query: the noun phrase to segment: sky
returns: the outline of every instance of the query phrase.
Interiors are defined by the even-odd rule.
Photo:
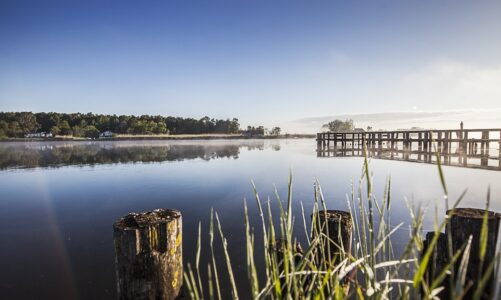
[[[156,114],[189,117],[239,118],[242,125],[281,126],[290,132],[314,131],[325,121],[337,116],[362,120],[359,125],[398,127],[410,125],[395,116],[411,116],[408,120],[438,114],[455,121],[458,112],[479,126],[501,127],[501,104],[501,1],[217,1],[124,1],[45,1],[1,0],[0,5],[0,111],[27,111],[88,112],[112,114]],[[439,117],[423,118],[419,123],[429,127],[451,126]]]

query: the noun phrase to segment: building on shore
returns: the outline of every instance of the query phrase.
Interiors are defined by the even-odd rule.
[[[99,134],[99,138],[110,138],[114,136],[114,133],[110,131],[105,131],[103,132],[102,132]]]
[[[40,132],[37,132],[33,133],[28,133],[23,136],[26,138],[51,138],[53,136],[52,133]]]

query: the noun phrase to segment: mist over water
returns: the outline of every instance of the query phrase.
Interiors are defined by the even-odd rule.
[[[11,299],[18,298],[88,299],[111,298],[116,297],[112,224],[118,218],[130,212],[146,211],[161,207],[179,209],[183,215],[183,239],[184,263],[193,262],[199,221],[202,225],[202,254],[206,253],[208,226],[211,208],[219,213],[239,285],[246,285],[245,239],[243,217],[243,202],[247,200],[251,223],[256,229],[260,227],[251,181],[255,182],[262,202],[270,198],[274,204],[274,184],[282,200],[286,199],[288,175],[292,169],[294,183],[293,206],[296,218],[296,234],[299,240],[304,240],[304,233],[301,227],[300,202],[304,204],[307,215],[312,209],[315,177],[320,181],[329,209],[346,209],[352,182],[357,189],[362,170],[363,157],[317,157],[315,139],[294,139],[288,140],[167,141],[16,143],[0,143],[0,240],[5,241],[0,248],[0,286],[4,296]],[[377,159],[373,157],[370,161],[376,196],[382,200],[386,180],[391,176],[392,185],[392,222],[394,227],[404,221],[404,226],[392,237],[397,253],[408,239],[409,206],[426,206],[425,230],[432,229],[436,206],[439,219],[444,213],[444,199],[436,165]],[[501,172],[495,171],[444,166],[444,172],[452,202],[465,190],[469,189],[461,206],[484,208],[487,190],[491,186],[491,210],[501,211]],[[259,230],[256,230],[256,241],[260,241]],[[272,211],[277,214],[275,204]]]

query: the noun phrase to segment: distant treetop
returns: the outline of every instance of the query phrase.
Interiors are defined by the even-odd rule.
[[[327,128],[329,131],[334,132],[352,132],[355,130],[355,126],[353,121],[352,119],[348,119],[344,121],[337,119],[335,120],[323,125],[322,128]]]
[[[197,134],[220,133],[230,134],[239,133],[240,129],[240,125],[238,119],[217,119],[206,117],[200,119],[175,117],[166,117],[158,115],[143,115],[139,116],[127,115],[108,115],[88,113],[87,114],[77,113],[59,113],[51,112],[47,113],[17,112],[0,112],[0,137],[23,137],[25,134],[37,132],[49,132],[55,135],[69,135],[85,137],[97,137],[100,132],[108,131],[119,134]]]

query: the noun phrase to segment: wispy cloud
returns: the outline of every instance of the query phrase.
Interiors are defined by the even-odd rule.
[[[488,67],[475,65],[454,61],[443,60],[428,64],[403,76],[392,89],[387,89],[392,93],[394,98],[405,100],[418,108],[431,107],[435,110],[449,110],[462,109],[473,106],[484,107],[501,107],[501,65],[490,66]]]
[[[321,130],[322,125],[335,119],[339,119],[344,120],[349,119],[353,119],[357,127],[365,128],[371,126],[377,129],[400,129],[413,127],[432,128],[454,128],[459,127],[459,124],[462,120],[467,128],[494,127],[501,127],[501,109],[481,109],[459,110],[427,112],[421,111],[389,112],[361,114],[343,114],[327,116],[304,118],[292,121],[283,125],[287,132],[305,132],[312,133]]]

